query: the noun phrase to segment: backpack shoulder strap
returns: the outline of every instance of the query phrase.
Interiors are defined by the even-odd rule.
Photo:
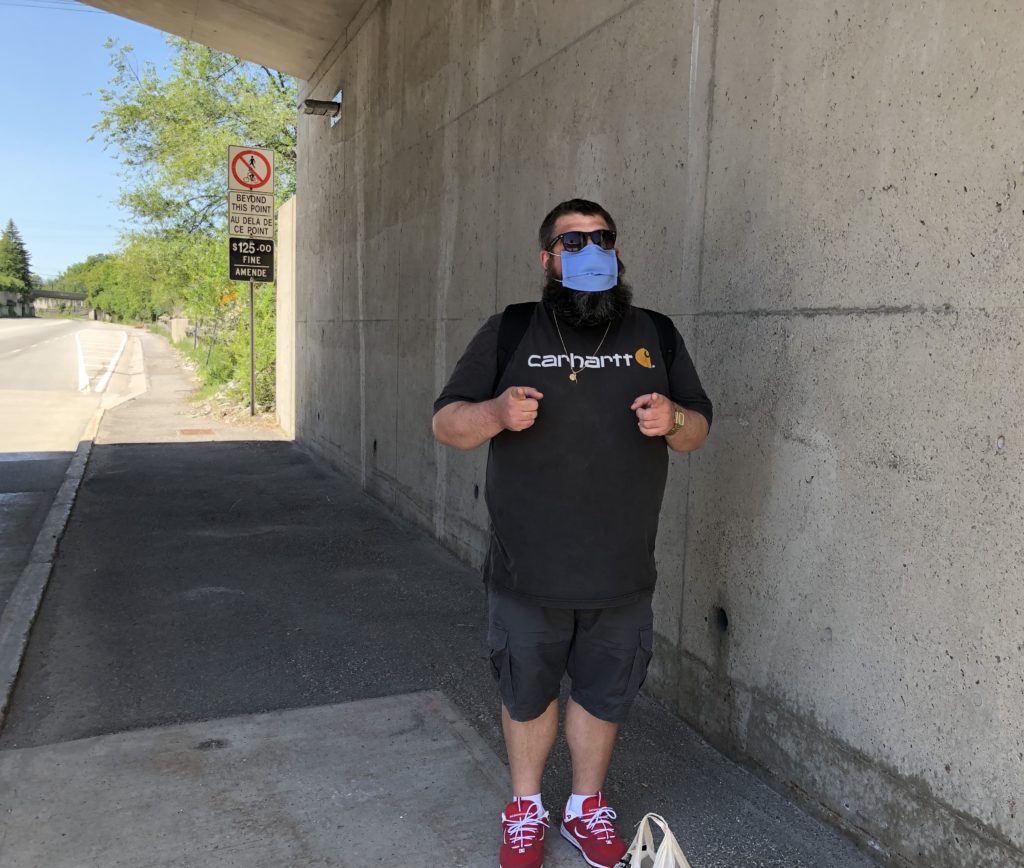
[[[496,389],[507,366],[520,342],[525,334],[537,305],[536,301],[509,304],[502,314],[498,332],[496,375],[492,392]]]
[[[666,370],[670,370],[674,361],[675,353],[675,334],[676,330],[673,322],[668,316],[657,311],[642,308],[653,321],[658,333],[662,358],[666,366]]]

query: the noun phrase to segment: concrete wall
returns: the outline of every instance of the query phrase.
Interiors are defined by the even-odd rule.
[[[295,311],[296,264],[296,200],[294,195],[278,209],[278,219],[276,291],[276,375],[275,400],[278,423],[285,432],[293,436],[295,432],[295,336],[296,332]]]
[[[34,297],[31,303],[31,308],[37,316],[58,313],[69,313],[79,315],[85,315],[89,313],[90,309],[86,301],[56,298]],[[0,316],[6,315],[8,305],[0,293]],[[16,302],[16,307],[20,308],[20,302]],[[11,294],[11,299],[16,298],[15,294]]]
[[[0,291],[0,318],[5,317],[20,317],[32,315],[32,305],[24,302],[20,294],[13,292],[4,292]]]
[[[431,402],[480,320],[510,302],[537,296],[535,228],[550,205],[573,194],[598,199],[615,214],[637,301],[674,315],[716,404],[716,423],[705,451],[673,460],[661,531],[656,666],[647,686],[725,750],[803,798],[898,864],[977,867],[1024,864],[1024,676],[1024,607],[1020,603],[1022,370],[1020,285],[1024,179],[1024,32],[1012,5],[976,1],[844,4],[725,0],[600,0],[571,6],[538,0],[456,0],[452,4],[374,3],[306,95],[327,99],[344,88],[342,121],[300,118],[297,292],[296,436],[465,558],[478,563],[484,548],[483,449],[466,454],[437,447],[430,435]]]
[[[187,317],[179,316],[169,318],[170,335],[172,343],[177,343],[183,341],[188,337],[189,321]]]

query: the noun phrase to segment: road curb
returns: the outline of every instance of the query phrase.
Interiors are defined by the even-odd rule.
[[[5,721],[10,699],[25,652],[30,633],[48,584],[59,541],[63,534],[92,450],[93,445],[104,410],[100,407],[92,417],[65,474],[64,480],[56,495],[34,545],[28,562],[22,571],[0,616],[0,730]]]

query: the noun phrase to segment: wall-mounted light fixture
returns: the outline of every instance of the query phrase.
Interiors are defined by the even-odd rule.
[[[333,100],[304,99],[303,110],[305,114],[312,115],[326,116],[330,118],[330,124],[332,127],[341,120],[340,116],[342,105],[342,92],[340,89]]]

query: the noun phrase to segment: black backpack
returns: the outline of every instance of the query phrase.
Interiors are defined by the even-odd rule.
[[[516,349],[524,336],[538,302],[537,301],[509,304],[502,314],[498,333],[497,356],[497,371],[492,392],[496,390],[503,374]],[[675,353],[675,326],[669,317],[659,312],[643,308],[639,308],[651,318],[658,332],[661,354],[667,370],[671,369]]]

